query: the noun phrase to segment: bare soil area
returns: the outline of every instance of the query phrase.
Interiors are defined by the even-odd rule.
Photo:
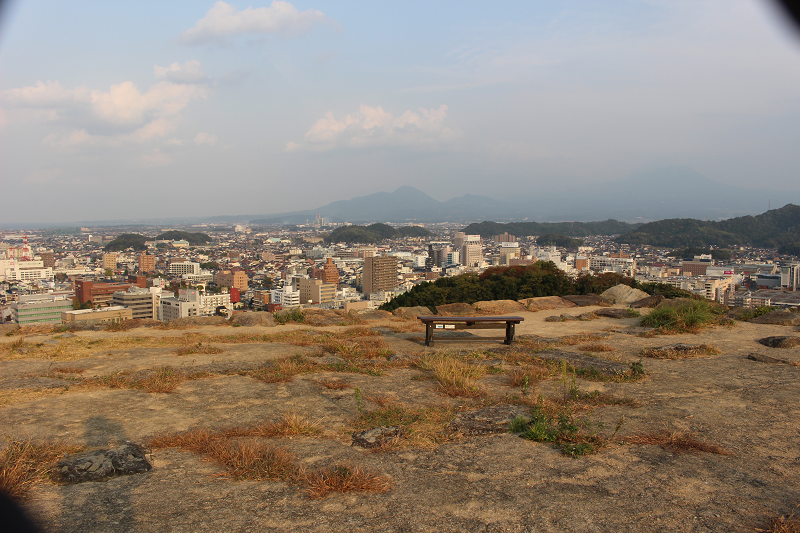
[[[38,441],[62,440],[91,449],[112,447],[127,441],[146,443],[155,436],[201,428],[251,427],[280,419],[290,412],[317,422],[317,434],[268,438],[270,444],[290,451],[302,468],[312,469],[344,464],[362,467],[389,479],[389,491],[334,493],[314,499],[296,482],[235,479],[218,463],[181,448],[152,448],[150,472],[73,485],[56,485],[44,479],[29,492],[23,504],[46,532],[345,531],[429,532],[620,531],[753,531],[800,502],[800,348],[776,349],[758,344],[758,338],[799,334],[794,327],[736,322],[685,335],[636,336],[639,318],[545,322],[562,310],[523,312],[514,347],[480,337],[499,333],[480,329],[470,337],[437,339],[433,348],[423,346],[424,330],[416,321],[387,319],[356,326],[203,327],[185,330],[134,329],[130,331],[0,337],[0,436]],[[452,429],[451,420],[488,406],[509,404],[535,416],[537,405],[558,408],[599,443],[592,452],[571,457],[550,442],[536,442],[509,431],[466,434]],[[370,416],[394,406],[439,413],[429,420],[430,439],[405,428],[404,436],[374,450],[352,446],[351,433],[370,427]],[[633,369],[640,361],[645,375],[592,373],[537,358],[537,352],[556,349]],[[723,450],[724,454],[628,442],[625,437],[658,433],[688,436]],[[432,367],[435,354],[475,371],[461,394],[452,394]],[[678,343],[712,346],[715,350],[678,359],[643,358],[642,351]],[[170,392],[151,392],[144,380],[165,370],[173,383]],[[754,353],[781,360],[771,364],[747,358]],[[522,371],[534,377],[513,383],[512,376]]]

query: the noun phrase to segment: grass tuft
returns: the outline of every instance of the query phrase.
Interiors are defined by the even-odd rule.
[[[352,385],[345,381],[333,379],[318,379],[317,383],[328,389],[335,390],[341,390],[352,387]]]
[[[705,300],[686,300],[654,308],[648,315],[642,318],[641,326],[655,328],[661,333],[668,334],[697,333],[706,327],[723,323],[723,315],[727,309]]]
[[[706,344],[695,345],[679,344],[658,348],[652,348],[644,349],[641,353],[642,356],[659,359],[669,359],[673,360],[682,359],[703,355],[717,355],[721,353],[719,349],[712,345]]]
[[[768,529],[764,529],[756,528],[755,531],[769,533],[800,533],[800,517],[796,516],[796,512],[800,505],[798,505],[789,515],[781,516],[777,518],[773,518],[767,525]]]
[[[188,346],[180,347],[175,351],[178,356],[201,354],[217,354],[225,352],[222,348],[203,343],[200,341],[195,344]]]
[[[422,358],[417,364],[420,369],[432,372],[439,383],[440,389],[450,397],[475,397],[483,395],[483,389],[477,384],[477,380],[487,373],[484,366],[472,365],[455,355],[444,352],[439,352]]]
[[[336,465],[303,473],[302,482],[305,486],[305,490],[310,498],[315,499],[324,497],[331,493],[365,492],[382,493],[391,489],[389,479],[385,476],[351,464],[336,464]]]
[[[659,445],[663,448],[668,449],[676,453],[697,452],[705,452],[723,455],[732,455],[732,453],[717,445],[704,442],[697,439],[692,433],[685,431],[676,431],[660,430],[652,432],[636,434],[624,437],[620,439],[629,444],[648,445]]]
[[[63,442],[38,442],[27,440],[9,439],[5,448],[0,454],[0,491],[19,501],[23,499],[35,484],[45,479],[50,473],[56,461],[64,455],[81,451],[80,447],[69,445]]]

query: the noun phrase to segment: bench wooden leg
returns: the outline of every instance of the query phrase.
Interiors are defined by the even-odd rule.
[[[515,329],[515,324],[512,322],[506,322],[506,335],[504,343],[509,346],[513,341],[514,339]]]
[[[434,324],[430,322],[426,323],[426,331],[425,346],[429,346],[427,347],[433,346],[433,338]]]

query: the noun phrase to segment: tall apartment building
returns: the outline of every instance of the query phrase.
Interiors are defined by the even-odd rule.
[[[516,237],[505,232],[504,234],[498,235],[493,236],[492,239],[494,242],[501,243],[512,242],[516,242]]]
[[[284,309],[300,307],[300,290],[293,290],[292,285],[288,283],[283,286],[283,288],[275,289],[270,292],[270,304],[273,305],[280,306]]]
[[[130,308],[132,312],[132,318],[153,319],[157,319],[161,296],[162,292],[160,288],[152,287],[148,289],[144,289],[134,286],[125,291],[118,291],[113,293],[112,300],[112,304]]]
[[[38,253],[45,268],[55,268],[55,256],[53,251],[46,251]]]
[[[687,276],[701,276],[706,275],[707,268],[713,264],[709,261],[683,261],[681,265],[681,271],[682,275]]]
[[[337,266],[333,263],[332,258],[328,257],[326,262],[323,268],[324,272],[322,278],[325,283],[332,284],[338,289],[339,279],[339,271]]]
[[[248,278],[246,272],[242,269],[234,269],[232,270],[222,270],[216,273],[214,276],[215,283],[220,287],[234,287],[242,291],[247,291],[248,287]]]
[[[117,266],[117,253],[113,252],[108,253],[104,253],[102,257],[102,268],[107,269],[116,270]]]
[[[363,282],[362,293],[368,294],[382,290],[387,290],[394,289],[398,284],[398,263],[396,257],[388,256],[382,256],[380,257],[368,257],[364,259]]]
[[[793,262],[792,263],[781,266],[781,286],[794,291],[800,290],[800,263]]]
[[[468,235],[463,232],[455,232],[453,240],[453,246],[460,255],[460,263],[466,266],[479,266],[483,259],[482,252],[481,239],[480,235]]]
[[[138,265],[140,273],[150,272],[154,272],[156,269],[156,256],[143,253],[138,256]]]

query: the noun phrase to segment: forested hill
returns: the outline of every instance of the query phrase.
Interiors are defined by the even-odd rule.
[[[157,236],[156,240],[185,240],[191,245],[200,245],[212,241],[212,238],[208,235],[200,232],[196,233],[175,230],[171,230]]]
[[[584,237],[592,235],[611,235],[628,233],[640,226],[642,224],[631,224],[611,219],[605,221],[589,222],[566,222],[550,223],[528,222],[499,223],[488,221],[471,224],[462,230],[465,234],[477,234],[486,239],[506,232],[517,237],[550,234],[557,234],[572,237]]]
[[[410,237],[419,237],[430,236],[431,232],[419,226],[408,226],[396,228],[385,224],[376,223],[368,226],[361,226],[355,225],[340,227],[331,232],[326,238],[327,242],[338,243],[336,242],[359,243],[375,243],[387,239]]]
[[[768,211],[760,215],[738,217],[720,221],[703,221],[695,219],[668,219],[645,224],[631,232],[616,238],[617,242],[635,245],[650,245],[676,248],[680,247],[705,246],[750,245],[767,248],[784,248],[796,246],[800,243],[800,206],[788,204],[781,208]]]

